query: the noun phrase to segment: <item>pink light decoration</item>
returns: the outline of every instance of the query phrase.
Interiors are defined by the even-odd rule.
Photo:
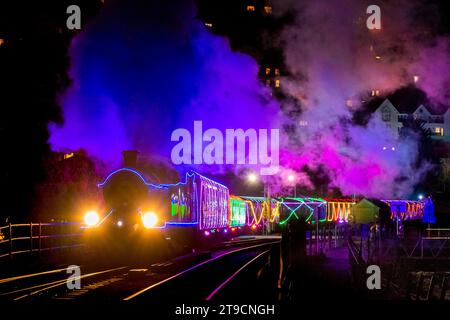
[[[224,228],[228,226],[228,206],[229,192],[228,188],[221,184],[200,175],[196,173],[195,177],[198,178],[197,183],[199,193],[200,207],[199,205],[200,213],[200,229]]]

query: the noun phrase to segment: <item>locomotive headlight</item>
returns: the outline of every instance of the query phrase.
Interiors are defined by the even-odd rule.
[[[145,213],[142,216],[142,221],[145,228],[150,228],[154,227],[157,223],[158,219],[157,215],[153,212],[150,211]]]
[[[93,211],[89,211],[85,214],[84,219],[84,221],[87,226],[92,227],[96,225],[97,225],[100,220],[100,218],[97,212]]]

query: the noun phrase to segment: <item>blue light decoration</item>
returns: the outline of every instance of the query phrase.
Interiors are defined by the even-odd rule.
[[[396,220],[404,221],[405,220],[421,220],[425,223],[435,223],[436,219],[434,213],[434,205],[430,197],[420,201],[412,200],[381,200],[389,206],[391,213],[391,219],[395,221]]]
[[[115,174],[122,172],[129,172],[137,176],[146,186],[159,189],[162,188],[159,185],[148,182],[143,175],[143,174],[133,169],[129,168],[120,168],[110,173],[102,183],[97,184],[98,187],[102,187],[106,185]]]
[[[168,190],[170,195],[171,213],[168,221],[157,228],[165,228],[169,226],[192,226],[197,225],[200,230],[228,227],[229,221],[229,189],[224,185],[193,171],[187,172],[185,177],[185,181],[172,184],[155,184],[147,181],[142,173],[136,170],[129,168],[121,168],[110,173],[103,182],[99,183],[97,187],[104,187],[111,179],[115,175],[121,172],[129,172],[137,176],[150,190],[157,189]],[[242,220],[242,216],[238,219]]]
[[[432,224],[436,223],[436,219],[434,211],[434,204],[431,198],[432,197],[427,197],[425,201],[425,205],[423,218],[423,222]]]

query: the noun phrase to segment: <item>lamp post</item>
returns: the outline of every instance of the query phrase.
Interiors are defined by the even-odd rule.
[[[270,190],[270,185],[263,182],[264,189],[263,193],[263,197],[265,197],[267,202],[266,204],[268,209],[265,228],[267,234],[270,234],[271,230],[270,221],[271,215],[271,211]],[[249,183],[253,184],[257,183],[259,179],[258,175],[252,172],[248,174],[247,179]]]
[[[293,174],[289,174],[288,178],[287,179],[289,183],[293,184],[294,198],[296,198],[296,183],[295,179],[296,180],[294,175]]]

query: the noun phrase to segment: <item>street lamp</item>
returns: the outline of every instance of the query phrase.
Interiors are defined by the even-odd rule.
[[[267,215],[266,228],[267,234],[270,234],[271,228],[270,229],[271,209],[271,205],[270,196],[271,198],[270,191],[270,185],[266,183],[263,181],[264,190],[263,195],[266,199],[268,211]],[[248,182],[252,184],[256,183],[259,179],[258,175],[252,172],[248,174],[247,178]]]
[[[296,198],[296,186],[295,179],[296,181],[295,175],[291,174],[289,174],[287,178],[288,182],[292,184],[293,183],[294,194],[294,198]]]
[[[258,179],[257,175],[254,173],[250,173],[247,177],[248,181],[251,183],[255,183]]]

